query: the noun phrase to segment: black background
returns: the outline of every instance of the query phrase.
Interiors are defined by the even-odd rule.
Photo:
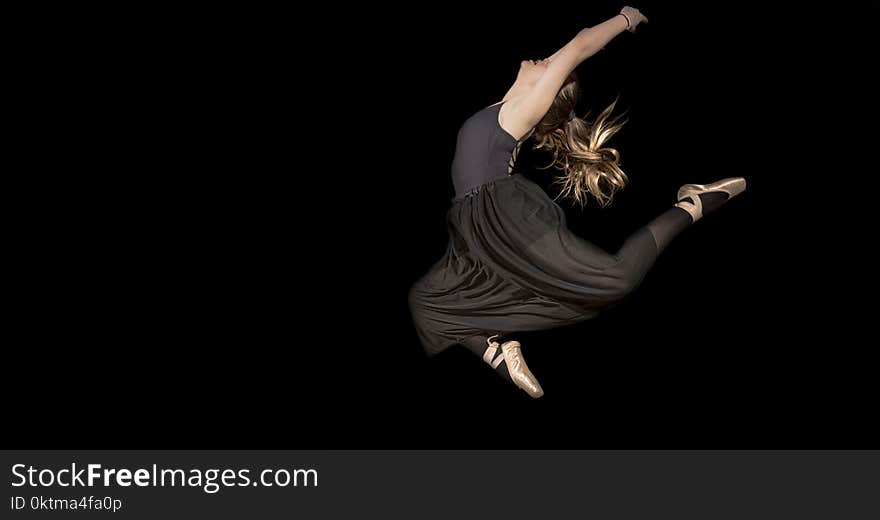
[[[429,362],[422,354],[406,306],[407,289],[445,251],[445,212],[453,194],[449,173],[457,127],[473,112],[500,100],[516,75],[519,60],[547,57],[581,29],[615,15],[623,4],[554,2],[520,7],[441,4],[414,7],[330,6],[332,12],[232,11],[99,13],[108,23],[88,22],[58,40],[31,39],[38,57],[25,63],[47,79],[25,79],[38,99],[29,105],[37,115],[19,133],[31,156],[21,199],[28,205],[11,227],[25,239],[14,281],[23,283],[10,318],[24,332],[5,353],[6,411],[15,443],[23,447],[130,448],[876,448],[874,342],[862,333],[874,310],[869,187],[877,168],[865,158],[876,140],[869,64],[876,60],[873,6],[836,4],[807,11],[734,3],[635,3],[651,20],[634,34],[624,33],[577,69],[585,87],[579,111],[595,113],[617,96],[630,121],[614,141],[632,182],[611,208],[578,210],[563,202],[573,231],[609,249],[670,205],[680,184],[743,175],[749,191],[675,240],[632,299],[598,319],[562,329],[522,334],[525,355],[547,394],[535,402],[458,347]],[[63,12],[27,18],[43,34],[70,28]],[[531,179],[547,186],[548,172],[531,172],[546,156],[528,152],[520,162]]]

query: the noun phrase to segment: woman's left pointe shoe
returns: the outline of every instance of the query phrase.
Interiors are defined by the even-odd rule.
[[[728,196],[725,202],[746,190],[746,180],[740,176],[735,178],[728,178],[709,184],[702,185],[698,184],[689,184],[682,186],[679,190],[677,195],[678,201],[674,206],[682,209],[688,212],[691,216],[694,222],[698,221],[703,215],[703,205],[699,195],[714,192],[726,193]]]
[[[487,339],[489,346],[484,353],[483,360],[495,369],[503,360],[514,384],[534,398],[538,398],[544,395],[543,390],[535,377],[531,372],[525,362],[522,356],[520,343],[517,341],[507,341],[499,346],[498,342],[492,340],[499,335],[494,335]],[[501,355],[495,356],[500,348]]]

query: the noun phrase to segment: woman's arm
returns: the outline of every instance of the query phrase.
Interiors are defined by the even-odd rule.
[[[577,51],[575,66],[593,55],[600,50],[615,37],[628,28],[628,23],[626,18],[619,14],[602,23],[593,27],[582,29],[566,47],[571,46]],[[561,54],[565,49],[563,46],[555,55]]]
[[[628,14],[630,23],[624,15],[618,15],[592,27],[581,30],[571,41],[549,58],[547,69],[528,94],[517,100],[513,100],[505,115],[504,128],[514,136],[522,136],[540,121],[551,105],[557,93],[570,73],[582,62],[603,48],[607,43],[624,30],[633,29],[637,23],[645,20],[644,16]]]
[[[602,48],[621,31],[615,30],[617,25],[617,19],[626,21],[623,28],[634,32],[635,26],[642,22],[647,22],[647,18],[636,9],[628,6],[622,9],[621,13],[597,26],[584,29],[575,37],[575,40],[582,37],[594,44],[598,41],[599,45],[592,53],[582,59],[586,59]],[[558,50],[546,60],[552,61],[566,48],[564,47]]]

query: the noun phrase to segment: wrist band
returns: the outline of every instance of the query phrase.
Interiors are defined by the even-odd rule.
[[[626,14],[622,13],[619,14],[623,16],[624,16],[627,21],[627,29],[631,28],[631,24],[630,20]]]

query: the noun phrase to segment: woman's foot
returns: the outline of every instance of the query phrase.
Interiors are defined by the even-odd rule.
[[[522,355],[520,342],[512,340],[501,343],[492,340],[499,335],[489,337],[486,341],[489,346],[483,354],[483,360],[492,367],[500,370],[499,365],[503,362],[513,383],[534,398],[539,398],[544,394],[543,390],[535,377],[529,369]]]
[[[710,184],[688,184],[681,187],[678,192],[678,202],[675,206],[689,213],[694,223],[705,214],[710,213],[732,198],[746,190],[746,180],[741,177],[724,179]]]

